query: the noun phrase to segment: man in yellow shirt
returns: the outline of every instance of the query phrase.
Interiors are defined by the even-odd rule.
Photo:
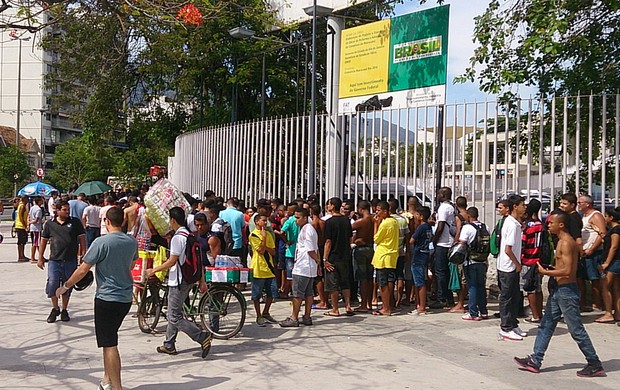
[[[270,315],[269,310],[273,300],[275,285],[275,266],[274,262],[275,250],[275,245],[273,237],[265,228],[269,222],[269,214],[261,213],[256,220],[256,228],[251,232],[249,240],[252,248],[252,259],[251,266],[253,271],[252,290],[251,296],[257,316],[256,322],[258,326],[264,327],[267,322],[274,324],[278,322]],[[260,300],[264,291],[266,295],[264,308],[262,313],[260,307]]]
[[[15,229],[17,237],[18,258],[18,262],[26,262],[30,260],[25,257],[25,246],[28,240],[28,234],[27,230],[28,224],[28,197],[24,195],[20,197],[20,201],[17,206],[15,218]]]
[[[399,250],[399,227],[398,223],[390,214],[390,208],[388,203],[384,201],[380,201],[376,207],[376,213],[374,217],[374,241],[376,245],[375,251],[372,262],[373,267],[376,269],[376,282],[380,289],[382,304],[382,308],[373,312],[373,315],[391,315],[391,305],[396,277],[396,269]]]

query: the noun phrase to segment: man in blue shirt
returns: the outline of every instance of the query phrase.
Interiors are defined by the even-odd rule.
[[[94,312],[95,330],[98,346],[103,349],[104,374],[99,389],[121,389],[121,363],[118,348],[118,330],[131,307],[133,282],[131,272],[138,255],[137,241],[123,233],[121,229],[124,216],[121,208],[113,207],[108,210],[104,222],[109,233],[93,241],[83,259],[84,261],[64,284],[56,290],[56,295],[60,296],[66,292],[85,276],[93,265],[96,265],[95,272],[97,287],[95,297]]]
[[[70,208],[70,216],[76,218],[81,219],[84,209],[89,205],[85,202],[86,196],[83,192],[77,195],[77,199],[73,199],[68,201]]]
[[[229,198],[226,204],[227,208],[219,213],[219,218],[229,223],[232,231],[232,235],[234,243],[233,249],[229,256],[237,256],[241,258],[242,256],[242,230],[245,225],[245,221],[242,212],[237,209],[239,205],[239,200],[236,198]],[[243,258],[240,260],[245,261]]]

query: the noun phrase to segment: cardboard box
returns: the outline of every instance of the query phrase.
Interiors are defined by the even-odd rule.
[[[206,281],[210,282],[219,283],[246,283],[252,280],[252,270],[248,268],[217,267],[206,267],[205,276]]]

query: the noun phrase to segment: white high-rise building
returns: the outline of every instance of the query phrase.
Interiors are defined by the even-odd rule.
[[[19,133],[26,138],[34,138],[41,147],[41,159],[43,167],[51,167],[55,147],[77,135],[81,134],[81,130],[74,127],[68,115],[61,113],[53,113],[50,109],[53,97],[52,91],[44,89],[44,75],[54,71],[54,63],[58,58],[57,53],[47,52],[40,48],[39,43],[44,34],[54,33],[53,27],[47,27],[40,31],[32,33],[24,29],[0,29],[0,125],[15,128],[19,127]],[[0,16],[3,21],[15,20],[16,8],[11,8],[4,11]],[[39,17],[45,20],[49,15],[42,12]],[[21,83],[21,87],[18,95],[18,87]],[[21,51],[21,67],[19,59]]]

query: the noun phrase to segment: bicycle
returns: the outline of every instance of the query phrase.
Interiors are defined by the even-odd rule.
[[[211,283],[206,293],[200,297],[197,285],[193,287],[187,300],[183,303],[183,311],[186,318],[194,322],[203,328],[210,331],[216,339],[228,339],[234,337],[241,329],[245,321],[247,305],[243,294],[231,284],[221,283]],[[167,307],[168,287],[159,281],[148,280],[143,287],[138,312],[138,324],[141,331],[145,333],[157,332],[156,328],[162,316],[167,320],[166,311]]]

